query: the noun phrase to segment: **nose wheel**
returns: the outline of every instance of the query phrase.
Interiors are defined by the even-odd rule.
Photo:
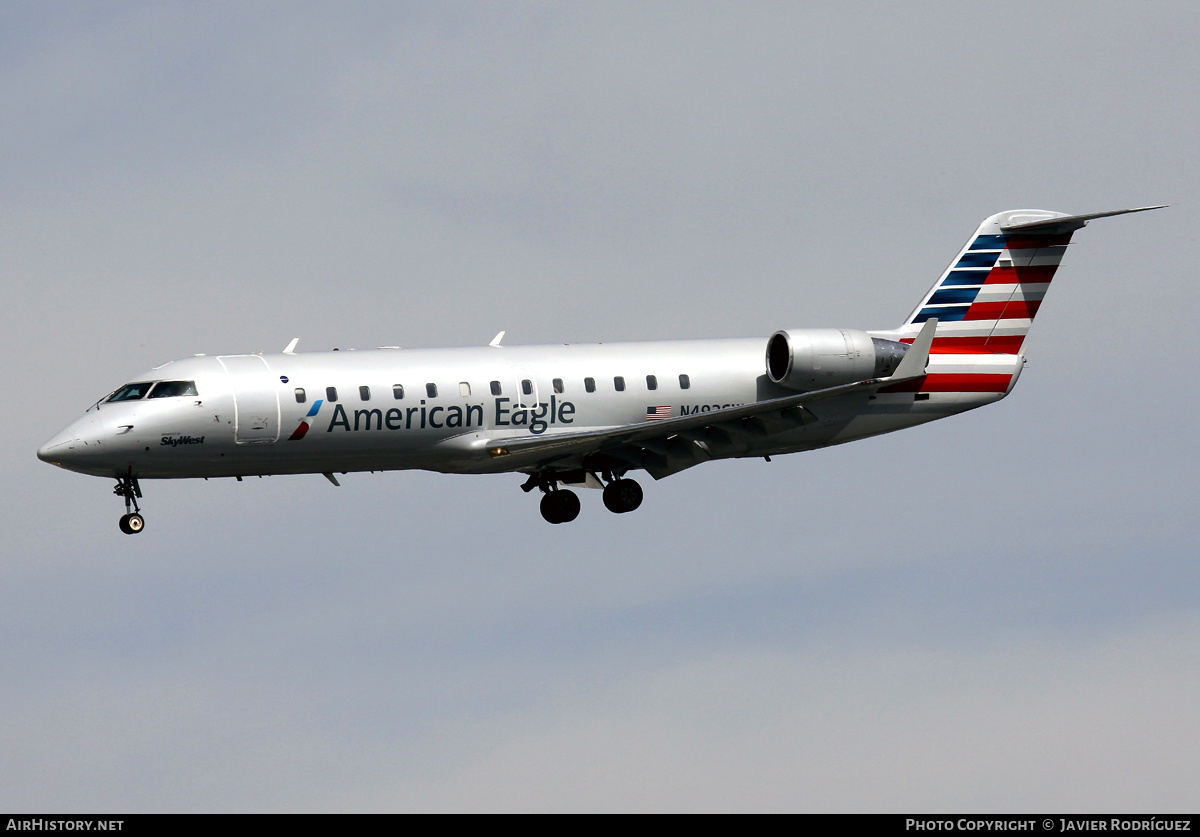
[[[142,531],[144,527],[144,519],[140,513],[131,513],[122,516],[119,521],[119,527],[122,532],[126,534],[136,534]]]
[[[113,491],[116,496],[124,497],[126,512],[119,520],[119,529],[126,534],[136,534],[141,532],[145,525],[144,519],[140,512],[137,501],[142,495],[139,483],[132,475],[131,467],[126,476],[120,477]]]

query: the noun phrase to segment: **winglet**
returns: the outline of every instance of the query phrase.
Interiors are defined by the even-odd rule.
[[[291,340],[287,346],[283,351],[284,354],[293,354],[296,347],[300,338],[296,337]]]
[[[501,330],[489,344],[490,347],[495,348],[501,348],[501,341],[505,335],[505,331]]]
[[[930,317],[925,323],[889,380],[909,379],[923,376],[928,362],[930,350],[938,322],[937,317]]]

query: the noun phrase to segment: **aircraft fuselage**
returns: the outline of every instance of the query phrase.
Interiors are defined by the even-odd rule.
[[[164,364],[135,379],[140,382],[194,381],[196,394],[101,403],[42,446],[39,457],[65,468],[97,476],[133,475],[143,479],[422,469],[451,473],[493,473],[524,470],[538,457],[498,458],[487,453],[488,446],[509,439],[613,428],[669,417],[706,413],[794,394],[766,377],[762,338],[625,343],[431,349],[392,349],[291,354],[195,357]],[[711,458],[773,455],[821,447],[907,427],[997,400],[1005,393],[931,393],[921,401],[911,393],[867,394],[826,405],[811,423],[754,436],[735,450],[714,452]],[[997,355],[996,371],[1012,377],[1020,370],[1019,358]],[[945,364],[933,357],[930,372]]]

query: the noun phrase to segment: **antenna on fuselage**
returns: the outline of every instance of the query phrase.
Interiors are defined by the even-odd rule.
[[[291,340],[287,346],[283,351],[284,354],[293,354],[296,347],[300,338],[296,337]]]
[[[489,344],[490,347],[495,348],[501,348],[501,342],[505,334],[505,330],[501,330]]]

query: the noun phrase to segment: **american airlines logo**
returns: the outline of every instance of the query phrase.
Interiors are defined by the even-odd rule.
[[[324,401],[319,399],[313,403],[313,405],[293,433],[289,437],[289,441],[302,439],[311,427],[307,420],[315,417]]]

